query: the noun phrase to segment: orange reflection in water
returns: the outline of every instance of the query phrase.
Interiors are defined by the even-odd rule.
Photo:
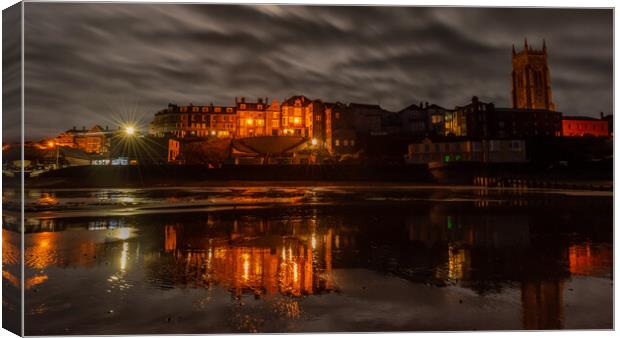
[[[173,226],[164,227],[165,240],[164,247],[167,252],[174,251],[177,266],[183,266],[183,280],[192,280],[197,284],[208,285],[212,283],[227,286],[237,297],[248,290],[256,295],[281,293],[296,296],[313,294],[317,288],[330,289],[334,286],[330,274],[332,270],[331,263],[331,251],[332,241],[331,229],[327,234],[318,236],[304,236],[305,238],[287,238],[278,240],[279,244],[249,245],[245,243],[237,245],[231,244],[227,241],[208,242],[199,248],[193,246],[191,251],[174,250],[184,240],[179,237],[178,229]],[[315,257],[323,257],[320,263],[315,261]],[[234,233],[231,237],[239,238]]]
[[[13,265],[18,264],[20,255],[19,248],[14,244],[19,241],[19,237],[16,233],[9,231],[5,229],[2,229],[2,263],[4,266],[9,265]]]
[[[603,247],[597,246],[593,246],[587,242],[585,243],[571,245],[568,250],[569,252],[569,270],[572,275],[588,276],[601,277],[610,276],[612,271],[612,257],[613,255],[612,248],[608,246]]]
[[[58,204],[58,199],[52,194],[46,193],[42,193],[40,198],[37,201],[38,204],[43,205],[54,205]]]
[[[42,275],[36,275],[27,279],[25,282],[25,288],[28,289],[29,289],[35,286],[44,283],[46,280],[47,282],[48,276],[44,274]]]
[[[12,285],[16,287],[20,287],[20,281],[16,276],[5,270],[3,270],[2,273],[3,278],[9,282]]]
[[[118,228],[111,232],[94,231],[84,233],[82,232],[45,232],[26,234],[25,266],[31,269],[42,270],[52,265],[64,267],[64,266],[83,267],[92,266],[96,263],[97,251],[100,247],[98,245],[106,240],[108,234],[112,234],[113,239],[118,239]]]
[[[36,269],[43,269],[56,262],[57,235],[52,232],[41,232],[33,235],[34,239],[34,244],[26,248],[25,255],[25,260],[26,266]]]

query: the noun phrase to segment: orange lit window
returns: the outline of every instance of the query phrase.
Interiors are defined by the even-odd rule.
[[[253,119],[249,118],[247,119],[246,120],[246,125],[250,126],[253,125]]]
[[[192,110],[194,112],[199,112],[199,107],[193,107]]]
[[[258,110],[262,110],[263,109],[263,105],[258,104],[260,105],[257,106]]]
[[[215,112],[221,112],[221,108],[220,107],[216,107],[215,110]]]
[[[300,122],[300,118],[298,117],[294,117],[293,119],[293,123],[295,124],[299,124]]]
[[[180,111],[183,112],[187,112],[187,107],[184,106],[180,108]]]
[[[209,111],[209,108],[207,107],[203,107],[202,110],[203,113],[205,113]]]
[[[228,107],[227,109],[226,107],[226,112],[232,112],[233,111],[232,108]]]

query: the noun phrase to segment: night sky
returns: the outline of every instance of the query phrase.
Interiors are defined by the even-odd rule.
[[[181,104],[233,104],[235,97],[280,99],[301,93],[312,99],[379,104],[389,110],[397,111],[410,104],[426,101],[449,108],[465,104],[475,95],[498,106],[510,106],[511,49],[513,42],[520,49],[526,36],[531,46],[540,48],[544,37],[547,41],[554,102],[563,114],[598,116],[599,112],[612,113],[612,52],[613,18],[611,10],[570,9],[497,9],[362,7],[248,6],[164,4],[66,4],[27,3],[25,15],[25,82],[27,139],[38,139],[54,135],[73,126],[112,125],[118,116],[134,115],[146,122],[170,102]],[[6,140],[17,134],[5,131]]]

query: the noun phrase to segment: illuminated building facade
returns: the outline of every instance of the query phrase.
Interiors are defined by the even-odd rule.
[[[236,119],[236,107],[215,106],[211,104],[202,106],[196,106],[192,104],[188,106],[180,106],[173,104],[169,104],[167,108],[156,113],[149,126],[149,134],[159,137],[170,135],[178,138],[218,136],[219,137],[230,137],[235,134],[237,120]]]
[[[513,68],[512,75],[512,96],[513,108],[524,109],[538,109],[555,111],[555,106],[552,100],[552,94],[549,70],[547,63],[547,50],[545,41],[543,40],[542,50],[537,50],[528,46],[527,40],[525,40],[523,50],[517,53],[513,44],[512,57],[512,64]]]
[[[277,129],[274,135],[273,128],[278,128],[279,124],[279,115],[277,110],[278,104],[276,100],[273,108],[268,105],[268,99],[259,98],[256,102],[246,102],[245,98],[243,97],[239,100],[235,98],[237,113],[236,119],[237,125],[236,136],[241,138],[245,137],[264,136],[268,135],[278,136]]]
[[[205,106],[181,106],[170,104],[167,109],[158,112],[150,124],[149,133],[155,136],[173,135],[179,138],[216,136],[221,137],[236,137],[240,138],[260,136],[299,136],[310,139],[314,138],[325,139],[325,130],[324,107],[320,101],[311,100],[304,96],[295,96],[285,100],[281,105],[277,100],[269,103],[267,98],[260,98],[253,102],[246,101],[244,97],[235,100],[235,107],[230,107],[209,105]]]
[[[609,137],[609,130],[608,121],[604,119],[597,119],[589,117],[577,116],[567,116],[562,119],[562,135],[568,137],[581,137],[586,136],[605,137]]]
[[[60,134],[54,139],[49,141],[55,146],[74,148],[80,149],[88,154],[101,154],[107,152],[109,147],[109,137],[112,132],[106,127],[105,129],[98,125],[95,125],[89,129],[83,127],[80,131],[74,127]]]

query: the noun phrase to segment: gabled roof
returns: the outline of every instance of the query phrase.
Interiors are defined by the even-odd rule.
[[[296,95],[294,96],[293,96],[284,100],[283,101],[281,105],[294,105],[296,100],[301,100],[301,105],[305,107],[312,103],[313,101],[303,95]]]
[[[399,113],[402,112],[409,110],[418,110],[422,109],[421,107],[415,104],[412,104],[400,110]]]

